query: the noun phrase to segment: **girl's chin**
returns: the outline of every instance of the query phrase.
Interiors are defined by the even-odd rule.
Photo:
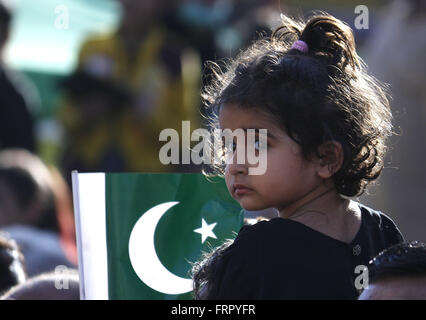
[[[247,211],[258,211],[263,210],[268,208],[268,207],[256,205],[248,203],[243,202],[245,201],[240,201],[239,203],[242,208]]]

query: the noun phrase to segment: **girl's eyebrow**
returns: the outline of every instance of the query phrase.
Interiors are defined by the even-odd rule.
[[[271,138],[272,139],[276,139],[276,137],[270,133],[270,130],[265,128],[257,127],[252,127],[248,128],[240,128],[243,129],[245,132],[250,129],[254,129],[257,131],[254,133],[259,134],[258,130],[263,129],[263,130],[267,130],[267,137]]]

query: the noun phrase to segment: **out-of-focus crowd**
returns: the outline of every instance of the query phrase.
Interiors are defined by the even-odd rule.
[[[63,298],[78,297],[77,254],[70,179],[71,171],[146,172],[198,172],[201,168],[194,165],[163,165],[159,160],[159,132],[166,128],[176,129],[180,133],[182,120],[189,120],[192,130],[203,126],[200,92],[204,62],[230,55],[260,32],[270,32],[265,18],[271,11],[268,1],[213,1],[117,0],[122,12],[119,25],[114,31],[106,34],[90,34],[81,45],[75,70],[59,80],[56,87],[60,97],[54,116],[64,132],[64,137],[60,144],[60,157],[56,164],[47,164],[39,157],[34,110],[39,109],[37,96],[29,93],[36,88],[24,74],[7,66],[2,59],[0,71],[0,199],[1,265],[15,276],[8,277],[6,271],[1,276],[0,293],[15,284],[29,283],[27,293],[19,293],[19,298]],[[2,54],[11,34],[13,12],[5,1],[0,1],[0,49]],[[49,290],[54,283],[65,280],[69,282],[74,291]],[[66,266],[70,271],[64,272]]]

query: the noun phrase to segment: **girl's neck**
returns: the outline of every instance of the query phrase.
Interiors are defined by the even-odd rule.
[[[282,218],[290,219],[301,223],[311,228],[338,240],[348,243],[352,241],[359,229],[361,220],[361,212],[355,202],[342,198],[333,187],[326,188],[325,185],[316,189],[299,201],[283,209],[279,210],[279,216]]]
[[[324,211],[328,212],[333,211],[337,208],[341,206],[344,199],[338,194],[333,185],[324,183],[321,184],[296,201],[283,208],[278,208],[279,216],[285,218],[294,219],[308,212],[315,211],[323,212]]]

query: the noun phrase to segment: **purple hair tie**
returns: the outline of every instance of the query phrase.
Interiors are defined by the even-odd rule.
[[[302,40],[296,40],[291,47],[291,49],[295,49],[304,53],[307,53],[309,49],[307,43]]]

